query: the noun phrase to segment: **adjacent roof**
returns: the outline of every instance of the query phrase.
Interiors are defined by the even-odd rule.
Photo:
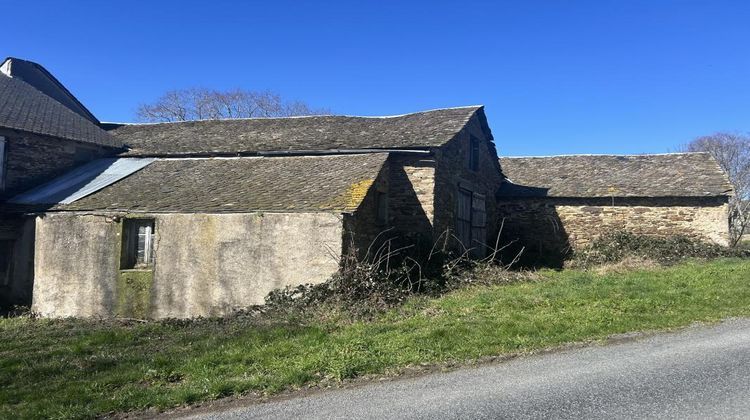
[[[86,143],[115,147],[121,147],[121,143],[106,132],[90,121],[20,79],[10,77],[0,72],[0,127],[2,127]]]
[[[425,148],[441,146],[453,138],[476,112],[483,114],[483,106],[442,109],[389,117],[315,116],[306,117],[211,120],[149,124],[132,124],[115,126],[111,133],[132,149],[125,155],[223,154],[267,151],[292,151]]]
[[[4,62],[0,64],[0,71],[8,76],[22,80],[48,96],[54,99],[68,108],[95,124],[99,124],[98,120],[66,87],[41,65],[30,61],[12,57],[7,57]]]
[[[51,210],[101,210],[142,212],[226,212],[271,211],[289,212],[300,211],[353,211],[358,207],[386,161],[387,152],[355,155],[272,157],[157,159],[131,175],[107,187],[67,205],[62,204],[52,207]]]
[[[11,198],[7,203],[22,205],[53,204],[69,204],[108,186],[132,174],[153,162],[155,158],[105,158],[95,160],[78,167],[67,173],[44,184]]]
[[[560,197],[703,197],[732,195],[732,188],[726,175],[709,153],[677,153],[671,154],[637,155],[588,155],[543,157],[501,158],[500,163],[504,174],[509,180],[500,189],[499,195],[507,197],[539,196]]]

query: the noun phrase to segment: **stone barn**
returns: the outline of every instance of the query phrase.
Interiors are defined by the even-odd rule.
[[[728,201],[733,191],[727,177],[713,158],[708,153],[676,153],[653,155],[594,155],[504,158],[500,160],[505,179],[497,197],[499,218],[504,219],[503,238],[507,241],[514,240],[526,247],[527,260],[557,265],[570,250],[587,244],[604,233],[619,231],[627,231],[637,234],[656,236],[680,235],[724,245],[728,243]]]
[[[104,125],[109,135],[127,149],[106,158],[95,159],[51,181],[9,199],[17,217],[25,217],[34,235],[19,240],[33,243],[32,310],[44,316],[174,318],[223,315],[262,302],[273,288],[323,282],[337,272],[342,254],[353,250],[363,252],[382,231],[396,239],[428,246],[445,231],[451,231],[474,256],[484,255],[496,227],[495,195],[502,181],[498,159],[482,107],[462,107],[389,117],[355,117],[333,116],[201,121],[155,124]]]
[[[0,310],[19,303],[46,317],[129,317],[148,318],[218,316],[261,302],[273,288],[325,281],[339,269],[342,256],[352,251],[361,254],[376,240],[394,239],[427,251],[440,238],[449,238],[452,249],[482,258],[494,243],[501,225],[504,239],[526,247],[526,255],[556,261],[605,232],[625,230],[648,235],[684,235],[725,245],[728,234],[727,203],[732,191],[725,175],[707,153],[627,156],[574,156],[499,159],[483,106],[450,108],[384,117],[323,116],[192,121],[151,124],[103,124],[41,65],[10,57],[0,64]]]

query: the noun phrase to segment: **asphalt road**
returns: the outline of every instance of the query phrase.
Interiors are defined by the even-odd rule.
[[[601,346],[595,346],[524,357],[497,364],[407,379],[376,383],[353,388],[329,391],[308,396],[202,414],[192,418],[229,419],[356,419],[378,418],[397,419],[489,419],[512,418],[516,419],[563,418],[567,419],[600,418],[696,418],[750,418],[750,320],[732,320],[710,327],[693,327],[679,332],[663,334]]]

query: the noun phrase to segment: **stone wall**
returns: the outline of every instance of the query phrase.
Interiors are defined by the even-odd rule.
[[[68,171],[74,167],[93,159],[111,154],[114,150],[93,145],[0,128],[0,136],[4,136],[6,140],[6,157],[7,161],[5,191],[0,191],[0,198],[11,196],[45,182]]]
[[[502,182],[501,172],[499,167],[497,153],[494,145],[489,138],[489,130],[475,115],[461,132],[452,140],[436,152],[437,169],[436,174],[435,197],[434,228],[435,234],[439,235],[448,230],[455,232],[458,189],[461,187],[486,196],[487,230],[487,237],[482,242],[489,244],[493,243],[497,230],[497,224],[495,195]],[[478,170],[474,171],[469,169],[467,165],[472,136],[480,141]],[[482,246],[477,244],[473,246]]]
[[[389,226],[404,235],[416,235],[431,236],[433,227],[435,194],[434,188],[435,182],[435,160],[433,156],[429,156],[402,154],[391,154],[388,161],[389,167]]]
[[[394,215],[393,209],[389,208],[387,212],[387,219],[383,221],[378,220],[378,194],[385,194],[388,206],[392,206],[393,202],[390,176],[391,170],[389,160],[371,185],[361,203],[354,212],[343,216],[345,235],[343,241],[344,253],[352,246],[358,251],[358,257],[364,257],[374,241],[387,239],[394,234],[390,230],[393,226],[393,221],[397,220]],[[397,194],[402,191],[396,190]]]
[[[143,276],[133,271],[120,271],[121,222],[111,216],[58,213],[38,217],[34,290],[32,310],[49,317],[129,316],[159,318],[186,318],[200,316],[221,316],[251,305],[264,303],[264,298],[271,290],[289,285],[323,282],[338,270],[338,260],[342,247],[342,220],[340,215],[325,213],[180,214],[138,215],[155,219],[155,261],[152,276]]]
[[[641,235],[662,237],[680,235],[724,245],[728,243],[728,206],[725,198],[678,198],[624,199],[601,198],[581,199],[544,198],[528,199],[499,199],[499,221],[504,219],[503,242],[516,241],[526,247],[527,257],[547,262],[564,258],[569,251],[588,244],[602,234],[617,231],[626,231]]]

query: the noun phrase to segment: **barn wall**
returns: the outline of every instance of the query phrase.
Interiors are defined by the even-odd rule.
[[[637,234],[662,237],[680,235],[723,245],[728,245],[728,206],[725,198],[693,199],[689,198],[615,199],[612,206],[612,199],[504,199],[498,201],[500,220],[505,219],[503,230],[503,241],[517,240],[528,248],[526,252],[542,258],[561,258],[569,250],[586,245],[603,234],[616,231],[627,231]]]
[[[392,206],[394,201],[417,208],[421,207],[418,199],[411,200],[410,204],[404,200],[403,189],[392,191],[390,187],[392,183],[390,178],[391,172],[390,163],[387,162],[373,182],[368,188],[367,192],[356,210],[352,213],[343,215],[343,225],[345,230],[344,243],[344,249],[348,251],[352,246],[360,258],[366,257],[368,249],[376,247],[384,241],[398,235],[393,228],[395,221],[399,221],[398,215],[394,215],[394,210],[389,207],[386,213],[386,220],[378,220],[378,195],[381,193],[386,195],[387,205]]]
[[[264,298],[271,290],[288,285],[323,282],[338,270],[337,254],[342,248],[342,221],[340,215],[321,213],[280,214],[276,213],[252,214],[161,214],[150,216],[155,219],[154,270],[120,270],[121,222],[107,216],[64,214],[50,214],[37,220],[37,236],[34,293],[32,310],[49,317],[67,317],[116,316],[162,318],[170,317],[179,318],[226,315],[237,309],[264,302]]]
[[[119,226],[113,219],[99,216],[54,214],[36,218],[36,233],[32,310],[44,316],[57,317],[94,317],[111,315],[115,302],[115,280],[118,274],[119,260],[118,244],[120,239]]]
[[[0,198],[9,197],[43,183],[68,171],[75,167],[91,160],[105,156],[112,155],[113,149],[61,139],[0,128],[0,136],[6,137],[6,161],[7,159],[5,190],[0,192]]]
[[[435,183],[435,160],[433,156],[391,154],[388,161],[389,173],[388,181],[389,185],[389,225],[403,235],[416,235],[431,236],[434,221]]]
[[[436,175],[434,228],[435,234],[439,235],[447,231],[456,232],[456,218],[459,187],[477,193],[485,195],[485,209],[487,216],[486,237],[482,238],[472,238],[473,244],[463,244],[467,247],[476,247],[480,254],[488,250],[483,244],[490,244],[494,241],[497,228],[496,206],[494,198],[496,193],[502,182],[502,176],[498,166],[497,153],[493,144],[484,130],[478,117],[474,116],[463,130],[453,139],[436,152],[438,165]],[[480,142],[478,170],[474,171],[469,169],[467,163],[469,159],[471,140],[471,136],[476,137]]]
[[[9,308],[15,305],[21,305],[28,306],[31,302],[33,282],[34,218],[0,214],[0,240],[7,241],[12,241],[11,255],[5,256],[10,258],[9,278],[7,284],[0,283],[0,308]]]

